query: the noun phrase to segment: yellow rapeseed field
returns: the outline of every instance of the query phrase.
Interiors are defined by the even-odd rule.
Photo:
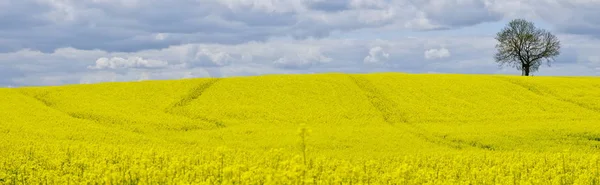
[[[266,75],[262,76],[109,83],[44,87],[0,88],[0,184],[308,184],[600,184],[600,77],[529,77],[494,75],[420,74],[385,73],[367,74],[329,73],[305,75]]]

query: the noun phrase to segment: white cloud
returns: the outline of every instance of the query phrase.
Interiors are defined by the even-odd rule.
[[[378,46],[376,47],[374,47],[369,50],[369,53],[363,60],[364,63],[380,63],[384,62],[388,60],[390,56],[390,54],[384,51],[382,47]]]
[[[304,69],[312,67],[319,64],[328,63],[332,61],[333,59],[322,54],[319,48],[315,47],[310,47],[306,48],[295,48],[296,52],[295,56],[294,54],[285,55],[280,57],[272,62],[275,66],[283,68],[298,69]]]
[[[589,56],[588,59],[591,63],[596,65],[600,65],[600,55],[595,55],[593,56]]]
[[[355,8],[385,8],[387,4],[389,3],[383,0],[351,0],[350,3],[351,6]]]
[[[149,79],[151,78],[149,73],[147,72],[142,72],[139,78],[138,77],[138,81],[150,80]]]
[[[100,0],[82,0],[78,1],[66,0],[28,0],[4,2],[0,20],[7,29],[2,30],[5,35],[0,35],[0,52],[21,50],[26,47],[47,52],[67,46],[83,50],[98,49],[109,52],[135,52],[150,49],[160,49],[184,43],[215,43],[231,45],[254,41],[262,42],[281,37],[307,38],[316,37],[322,38],[345,32],[368,29],[393,29],[400,32],[411,30],[428,30],[444,28],[451,29],[476,25],[481,23],[498,21],[504,18],[524,17],[543,21],[566,32],[587,35],[599,36],[600,24],[598,20],[600,1],[534,0],[527,1],[519,0],[429,0],[425,1],[405,0],[221,0],[180,1]],[[312,6],[316,2],[325,6]]]
[[[433,24],[426,16],[425,13],[421,12],[418,12],[416,17],[404,23],[404,27],[411,29],[420,30],[433,30],[441,28],[441,26]]]
[[[168,36],[168,34],[166,33],[159,33],[155,34],[155,40],[161,41],[166,39]]]
[[[169,64],[167,62],[158,60],[147,60],[140,57],[131,57],[127,58],[115,57],[109,58],[104,57],[97,59],[94,66],[88,66],[89,69],[116,69],[139,68],[160,68],[165,67]]]
[[[493,36],[430,36],[426,37],[418,36],[413,38],[375,39],[330,38],[304,40],[274,39],[263,42],[252,42],[240,44],[195,44],[175,45],[168,48],[129,52],[109,52],[98,50],[82,50],[70,48],[58,49],[51,53],[47,53],[34,50],[24,50],[7,53],[0,53],[0,85],[56,85],[70,83],[93,83],[105,81],[134,81],[142,79],[174,79],[196,77],[214,77],[237,76],[277,73],[353,72],[394,71],[416,73],[425,73],[429,71],[444,73],[519,73],[514,68],[499,69],[493,61],[494,43]],[[576,35],[567,36],[558,35],[566,48],[578,51],[569,54],[563,61],[577,60],[577,62],[564,63],[550,67],[543,66],[536,75],[571,74],[593,75],[597,73],[596,54],[600,46],[600,41]],[[429,50],[430,60],[424,60],[424,53]],[[569,73],[559,71],[571,69]],[[370,65],[374,63],[383,65]]]
[[[273,12],[281,13],[279,12],[297,12],[305,10],[304,6],[301,1],[295,0],[284,1],[276,0],[219,0],[218,2],[225,5],[229,8],[236,11],[241,11],[247,9],[254,11]]]
[[[432,59],[438,59],[450,57],[451,54],[449,50],[445,48],[442,48],[438,49],[430,49],[425,51],[424,54],[425,59],[431,60]]]
[[[183,62],[186,63],[190,66],[223,66],[231,64],[235,59],[228,53],[219,48],[209,47],[197,45],[191,45],[187,46],[187,50],[183,59]]]
[[[277,66],[284,68],[308,68],[312,66],[314,62],[309,60],[298,57],[290,57],[284,56],[274,61],[273,64],[275,64]]]
[[[186,72],[185,72],[182,78],[182,79],[189,78],[193,78],[196,76],[190,71]]]
[[[92,0],[93,3],[102,4],[102,3],[107,4],[112,4],[124,7],[130,8],[134,8],[139,4],[139,0]]]
[[[45,14],[46,18],[59,24],[65,22],[71,22],[76,20],[77,16],[77,12],[76,10],[77,8],[67,1],[49,0],[42,0],[38,2],[45,3],[53,8],[53,10]]]

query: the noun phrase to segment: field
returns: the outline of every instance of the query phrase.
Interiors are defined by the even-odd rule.
[[[600,77],[530,77],[491,75],[427,74],[383,73],[369,74],[351,74],[329,73],[305,75],[271,75],[248,77],[208,78],[38,87],[0,88],[0,184],[600,184]]]

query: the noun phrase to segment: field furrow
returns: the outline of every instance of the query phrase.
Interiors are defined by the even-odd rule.
[[[408,122],[404,115],[403,110],[394,102],[390,100],[377,90],[377,88],[370,83],[369,80],[356,75],[354,76],[350,75],[349,77],[353,80],[356,85],[362,90],[369,101],[382,115],[385,121],[390,124],[402,123],[406,123]]]
[[[0,184],[600,184],[600,79],[588,77],[525,77],[494,75],[423,74],[384,73],[370,74],[350,74],[330,73],[305,75],[268,75],[248,77],[209,78],[73,85],[45,87],[0,88]]]
[[[206,82],[203,82],[199,85],[195,87],[187,94],[178,101],[174,103],[170,107],[170,109],[172,109],[185,106],[189,104],[191,102],[195,100],[202,95],[205,90],[209,88],[214,84],[218,82],[221,79],[212,79]]]

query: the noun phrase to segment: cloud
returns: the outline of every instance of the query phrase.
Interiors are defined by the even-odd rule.
[[[398,30],[409,29],[418,29],[456,28],[501,19],[502,15],[510,13],[510,9],[495,8],[502,2],[484,3],[480,1],[424,1],[350,0],[315,0],[267,1],[227,0],[180,1],[175,2],[152,0],[143,1],[135,0],[91,0],[69,1],[41,0],[22,0],[5,4],[0,12],[0,22],[3,26],[0,36],[0,52],[12,52],[27,48],[49,53],[58,48],[70,47],[83,50],[92,50],[97,49],[109,52],[134,52],[151,49],[162,49],[174,45],[198,43],[239,44],[255,41],[262,42],[275,38],[292,37],[296,39],[323,38],[339,32],[347,32],[369,28],[393,27]],[[454,11],[458,9],[469,11]]]
[[[0,34],[0,52],[13,52],[28,48],[46,53],[50,53],[59,48],[69,47],[82,50],[92,50],[96,49],[108,52],[134,52],[152,49],[162,49],[177,45],[199,43],[212,43],[233,45],[256,41],[265,42],[271,39],[290,37],[296,39],[327,38],[334,34],[366,29],[394,29],[399,31],[456,29],[511,18],[524,17],[543,21],[555,27],[562,33],[600,36],[600,22],[594,18],[599,16],[600,1],[559,1],[537,0],[526,1],[512,0],[499,1],[479,0],[465,0],[457,1],[435,0],[420,1],[406,0],[391,1],[387,0],[295,0],[285,1],[263,0],[223,0],[179,1],[175,2],[152,0],[91,0],[69,1],[43,0],[23,0],[21,1],[4,1],[0,6],[0,25],[4,26]]]
[[[384,62],[388,60],[390,56],[390,54],[386,52],[379,46],[375,47],[374,47],[369,50],[369,53],[363,60],[364,63],[368,63],[371,64],[376,63],[380,63]]]
[[[182,78],[182,79],[189,78],[194,78],[195,76],[193,73],[188,71],[189,72],[185,72],[183,77]]]
[[[411,20],[410,20],[405,23],[404,22],[404,27],[417,30],[434,30],[443,29],[443,26],[432,23],[432,21],[425,16],[427,15],[423,12],[418,12],[416,17]]]
[[[434,59],[438,59],[450,57],[451,54],[449,50],[445,48],[442,48],[438,49],[430,49],[425,51],[424,54],[425,59],[431,60]]]
[[[599,1],[500,0],[465,0],[455,1],[433,0],[420,1],[410,0],[218,0],[187,1],[132,0],[24,0],[20,1],[0,1],[0,86],[41,85],[109,81],[120,81],[144,79],[164,79],[211,76],[215,77],[277,73],[351,72],[361,73],[378,71],[474,73],[518,73],[514,69],[498,68],[492,59],[495,51],[494,34],[512,18],[524,18],[532,20],[539,26],[556,33],[564,46],[554,66],[541,68],[539,74],[568,74],[559,70],[571,70],[578,74],[596,74],[595,69],[600,67],[597,61],[597,53],[600,48],[600,24],[598,18]]]
[[[156,34],[155,35],[155,40],[161,41],[166,39],[167,37],[168,39],[168,34],[166,33],[158,33]]]
[[[139,68],[161,68],[165,67],[169,64],[163,61],[157,60],[147,60],[140,57],[131,57],[127,58],[115,57],[109,58],[103,57],[96,60],[95,65],[87,67],[90,69],[116,69]]]
[[[197,45],[192,45],[188,47],[187,52],[184,59],[183,59],[185,63],[192,67],[212,67],[223,66],[231,64],[235,59],[229,54],[223,51],[214,49],[212,50],[207,48],[203,48]]]
[[[599,74],[600,72],[600,55],[591,55],[593,56],[588,56],[587,59],[588,62],[586,67],[589,67],[591,69],[595,69]],[[582,66],[586,66],[584,65],[579,65]]]
[[[421,37],[371,40],[338,38],[312,39],[293,42],[289,39],[277,39],[264,42],[253,42],[232,45],[226,44],[191,44],[171,46],[167,48],[132,52],[107,52],[99,50],[82,50],[71,48],[63,48],[47,53],[29,49],[10,53],[0,53],[0,85],[22,86],[27,85],[55,85],[75,83],[93,83],[105,81],[134,81],[142,79],[176,79],[190,77],[217,77],[255,75],[278,73],[349,72],[358,73],[385,71],[394,71],[416,73],[432,72],[445,73],[495,73],[520,74],[513,68],[499,68],[492,58],[495,51],[493,36],[480,37],[470,36],[429,36]],[[536,75],[567,74],[559,70],[579,70],[571,72],[583,75],[597,74],[593,69],[600,67],[596,60],[600,40],[574,35],[558,35],[565,48],[564,52],[565,56],[551,67],[543,66]],[[429,61],[424,56],[424,51],[429,51]]]
[[[289,55],[283,56],[274,61],[273,64],[277,67],[288,69],[306,69],[321,64],[331,62],[332,58],[325,56],[320,52],[318,48],[311,47],[304,50],[298,51],[299,53],[295,55]]]
[[[141,81],[148,80],[152,77],[151,76],[148,72],[143,72],[138,79],[138,81]]]
[[[575,48],[571,46],[562,46],[562,48],[560,50],[560,55],[558,55],[555,59],[553,63],[562,64],[560,63],[569,64],[576,64],[579,59],[580,54],[579,53],[576,48]]]
[[[341,11],[348,10],[351,6],[349,1],[345,0],[306,0],[308,1],[303,1],[305,2],[307,7],[314,10],[327,11]]]
[[[498,21],[503,18],[503,14],[489,10],[490,4],[480,0],[463,0],[459,1],[437,0],[429,0],[427,1],[414,1],[416,6],[425,16],[431,24],[446,28],[453,28],[473,25],[486,22]]]
[[[557,30],[563,33],[586,35],[600,38],[600,20],[596,19],[600,16],[600,11],[596,11],[600,8],[600,1],[588,0],[581,0],[579,1],[545,1],[537,2],[542,6],[540,7],[533,8],[535,13],[542,19],[554,25]]]
[[[534,74],[536,76],[550,75],[555,76],[600,76],[600,68],[598,67],[591,67],[584,65],[562,64],[556,64],[558,65],[553,65],[553,67],[543,67],[545,68],[540,67],[539,71]]]

